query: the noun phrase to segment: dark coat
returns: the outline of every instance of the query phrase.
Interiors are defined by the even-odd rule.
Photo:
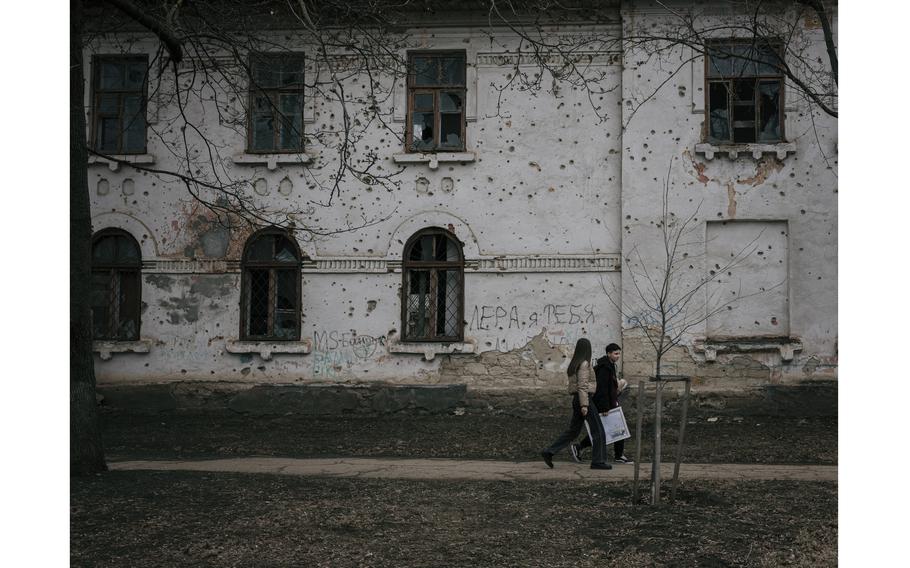
[[[597,360],[594,368],[596,380],[596,389],[593,399],[596,406],[601,412],[606,412],[618,406],[618,382],[615,364],[609,360],[608,356],[603,356]]]

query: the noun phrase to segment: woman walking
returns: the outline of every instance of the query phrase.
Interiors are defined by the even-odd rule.
[[[584,337],[577,341],[573,355],[567,370],[568,378],[568,391],[572,396],[572,415],[569,428],[564,432],[547,448],[543,450],[541,454],[546,464],[551,468],[553,467],[552,457],[558,452],[569,445],[579,434],[586,420],[591,431],[591,435],[594,440],[591,469],[613,469],[606,461],[606,453],[605,436],[598,410],[591,399],[595,390],[595,382],[592,378],[591,364],[592,350],[589,340]]]

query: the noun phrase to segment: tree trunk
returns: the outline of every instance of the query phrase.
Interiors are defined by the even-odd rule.
[[[71,474],[87,474],[106,470],[100,427],[100,422],[95,396],[95,377],[93,365],[90,297],[91,267],[91,219],[87,172],[86,130],[83,106],[84,71],[81,40],[82,22],[82,0],[71,0],[71,76],[70,97],[71,105],[70,256],[70,450]]]

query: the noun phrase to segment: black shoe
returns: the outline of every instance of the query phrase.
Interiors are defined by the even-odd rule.
[[[552,468],[554,467],[552,459],[553,455],[553,454],[550,453],[545,451],[541,453],[541,455],[546,465]]]
[[[592,463],[592,464],[589,469],[607,470],[611,470],[612,468],[611,464],[605,463]]]
[[[571,457],[574,462],[578,463],[582,462],[581,461],[579,456],[580,452],[578,445],[572,442],[569,447]]]

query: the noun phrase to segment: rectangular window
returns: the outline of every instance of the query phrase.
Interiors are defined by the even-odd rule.
[[[277,152],[298,152],[303,150],[303,106],[304,84],[304,58],[302,54],[293,53],[267,54],[260,53],[252,56],[250,62],[250,95],[248,151],[256,153]]]
[[[146,104],[148,59],[146,55],[118,56],[96,56],[93,61],[92,102],[92,146],[96,151],[108,154],[140,154],[146,152]]]
[[[463,151],[465,147],[465,132],[466,58],[464,52],[415,52],[408,55],[408,114],[406,140],[408,152]]]
[[[783,122],[783,75],[780,69],[779,48],[740,41],[714,42],[708,47],[706,61],[708,141],[714,143],[775,143],[784,141]]]

